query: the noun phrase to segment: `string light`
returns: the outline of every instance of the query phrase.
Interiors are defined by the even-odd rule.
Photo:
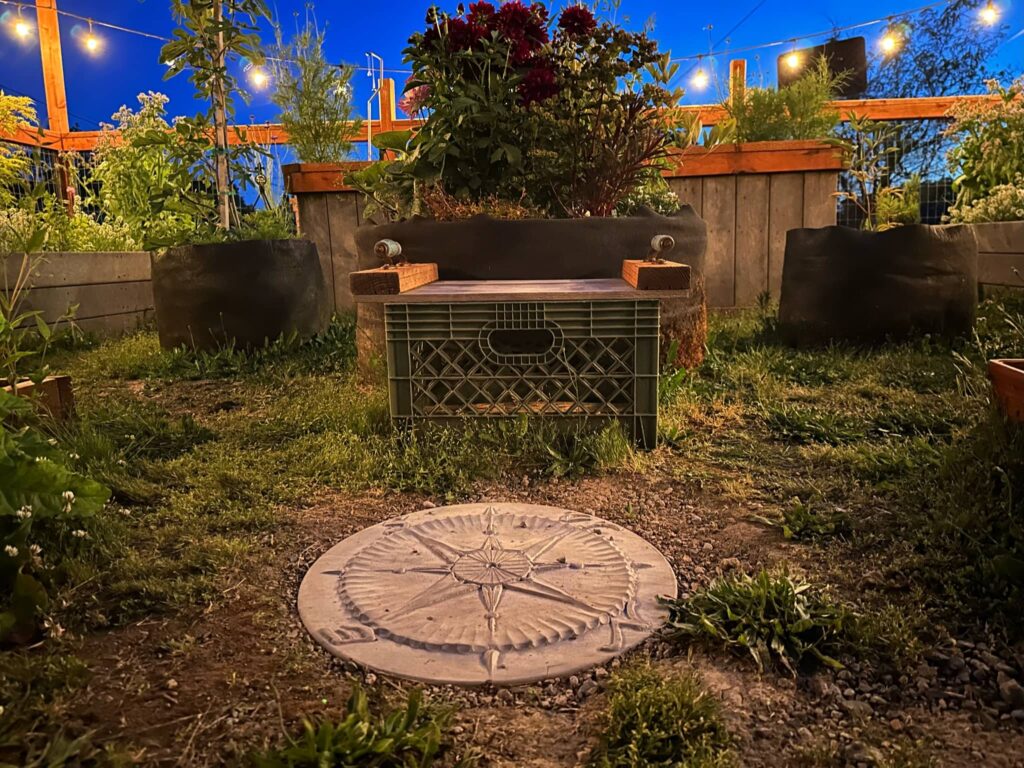
[[[904,45],[904,34],[902,29],[898,26],[890,25],[879,41],[879,48],[885,56],[890,56],[895,54]]]
[[[979,10],[979,17],[982,23],[988,26],[994,25],[1000,19],[1000,10],[991,0]]]
[[[98,53],[102,46],[102,41],[95,34],[93,30],[92,21],[90,20],[89,25],[89,29],[86,35],[83,39],[83,44],[85,48],[89,53],[94,54]]]
[[[261,67],[252,67],[249,73],[249,79],[252,86],[258,90],[262,90],[268,84],[269,78],[266,72]]]
[[[697,91],[703,91],[708,87],[709,81],[709,77],[703,68],[699,67],[694,73],[690,81],[693,88]]]
[[[790,70],[795,71],[801,66],[801,58],[798,52],[792,51],[784,59],[785,63]]]
[[[18,11],[17,15],[11,23],[11,29],[14,35],[21,40],[27,40],[32,33],[32,24],[22,16],[21,6],[18,6]]]

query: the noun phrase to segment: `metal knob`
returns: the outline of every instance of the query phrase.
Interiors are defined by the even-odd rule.
[[[374,246],[374,253],[389,267],[393,267],[404,262],[401,258],[402,250],[401,244],[394,240],[388,239],[380,239]]]
[[[647,255],[646,260],[650,262],[660,262],[664,260],[663,254],[673,249],[675,245],[675,241],[672,236],[663,234],[657,234],[650,240],[650,250]]]

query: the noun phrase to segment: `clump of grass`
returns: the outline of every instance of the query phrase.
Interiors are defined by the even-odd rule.
[[[589,759],[592,768],[645,768],[649,766],[663,766],[667,768],[716,768],[733,765],[734,761],[729,748],[731,740],[722,718],[718,701],[705,691],[695,673],[669,673],[664,676],[647,664],[623,670],[610,678],[608,708],[604,715],[600,741]]]
[[[303,733],[297,738],[288,737],[287,746],[255,755],[252,762],[259,768],[398,768],[441,766],[458,766],[466,768],[475,764],[474,756],[458,756],[453,742],[447,732],[452,714],[450,710],[424,707],[421,692],[415,689],[409,696],[405,707],[384,715],[372,713],[365,693],[356,685],[348,701],[346,718],[338,722],[323,720],[317,722],[305,721]]]
[[[773,572],[763,569],[753,576],[743,574],[722,576],[689,597],[668,601],[670,635],[679,638],[705,638],[721,643],[732,649],[749,653],[760,670],[777,665],[794,674],[801,663],[811,660],[839,670],[842,666],[835,656],[852,647],[856,635],[857,616],[850,610],[828,598],[822,590],[783,571]]]
[[[825,510],[795,498],[788,507],[784,508],[780,519],[757,517],[761,522],[780,529],[786,539],[802,541],[813,541],[835,537],[844,538],[851,532],[851,522],[849,516],[841,510]]]
[[[598,430],[590,430],[578,429],[567,432],[559,432],[544,445],[548,456],[545,473],[554,477],[576,478],[605,468],[621,466],[632,456],[633,449],[621,426],[617,422]]]

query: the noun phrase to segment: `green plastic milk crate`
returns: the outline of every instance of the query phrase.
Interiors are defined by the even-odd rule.
[[[639,445],[651,449],[657,442],[659,307],[658,300],[607,300],[603,301],[568,301],[390,304],[386,306],[386,331],[391,414],[398,420],[450,420],[460,418],[509,418],[523,414],[581,421],[604,417],[618,420]]]

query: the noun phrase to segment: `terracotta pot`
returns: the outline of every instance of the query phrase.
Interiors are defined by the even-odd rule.
[[[988,362],[988,375],[992,382],[996,400],[1001,411],[1009,420],[1018,423],[1024,423],[1024,359],[995,359]]]
[[[204,350],[232,344],[244,348],[259,347],[282,336],[309,337],[325,329],[330,320],[332,307],[329,301],[316,246],[308,240],[258,240],[171,248],[161,254],[154,254],[152,262],[152,280],[160,344],[165,348],[184,346]]]

